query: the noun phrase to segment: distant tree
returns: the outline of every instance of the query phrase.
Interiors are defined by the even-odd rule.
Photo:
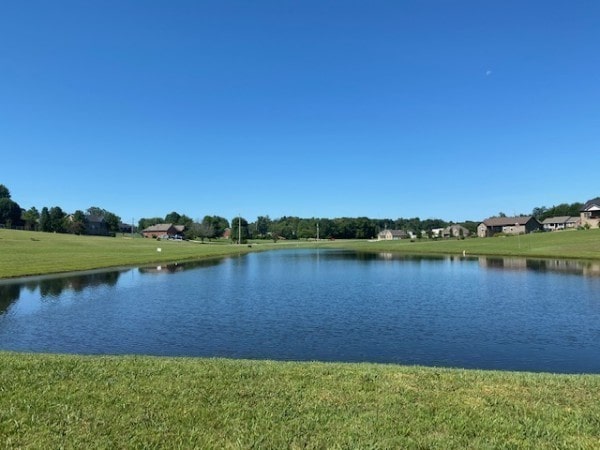
[[[271,232],[277,235],[278,237],[288,239],[288,240],[298,238],[297,233],[299,218],[295,217],[290,217],[284,216],[279,219],[272,222],[271,227]],[[234,224],[232,223],[232,229]]]
[[[11,198],[11,195],[9,190],[5,185],[1,184],[0,185],[0,199],[4,198],[9,199]]]
[[[50,219],[49,210],[47,207],[43,207],[40,216],[39,226],[41,231],[48,232],[52,231]]]
[[[66,215],[62,209],[58,205],[49,209],[50,232],[51,231],[59,233],[62,233],[66,231],[65,220]]]
[[[190,227],[191,227],[194,222],[191,218],[184,214],[180,216],[179,221],[175,224],[179,225],[183,225],[186,229]]]
[[[87,215],[104,219],[107,225],[109,232],[113,233],[117,233],[121,222],[121,218],[115,214],[102,208],[93,206],[87,209]]]
[[[179,224],[179,223],[181,216],[180,214],[174,211],[165,216],[164,222],[166,223]]]
[[[102,217],[104,216],[105,212],[105,210],[101,208],[94,206],[87,208],[87,214],[91,216]]]
[[[505,213],[503,212],[499,212],[497,217],[502,218],[503,218],[507,217]]]
[[[256,223],[256,231],[259,238],[264,238],[268,236],[270,226],[272,221],[271,220],[268,215],[264,216],[258,216]]]
[[[186,227],[185,234],[185,238],[193,240],[200,239],[203,243],[205,239],[211,239],[214,235],[214,230],[211,224],[207,221],[208,222],[194,222]]]
[[[538,220],[542,221],[548,218],[558,216],[579,216],[580,210],[584,207],[583,203],[575,202],[576,203],[569,204],[565,203],[553,206],[549,208],[542,207],[542,208],[534,208],[533,214]],[[538,217],[535,212],[539,212],[543,208],[543,211]]]
[[[8,197],[2,197],[0,200],[0,224],[2,224],[9,228],[16,225],[20,225],[21,221],[21,217],[22,211],[19,205]]]
[[[157,224],[163,223],[163,219],[159,217],[154,217],[156,218],[141,218],[138,222],[138,229],[141,231],[147,228]]]
[[[222,237],[228,227],[229,229],[229,224],[228,220],[222,217],[213,215],[214,216],[208,216],[208,215],[203,218],[202,223],[211,226],[213,230],[213,237],[219,238]]]
[[[545,220],[541,218],[545,215],[546,211],[547,213],[547,208],[544,206],[540,207],[535,207],[532,211],[532,216],[539,220]]]
[[[231,239],[235,242],[241,244],[246,243],[249,237],[248,223],[246,219],[238,217],[231,220]],[[241,241],[239,240],[241,236]]]
[[[433,218],[434,219],[426,219],[422,221],[421,222],[421,228],[425,230],[430,230],[436,228],[443,228],[448,227],[449,223],[441,219],[437,219]]]
[[[25,229],[30,231],[37,230],[39,225],[40,215],[39,211],[34,207],[32,207],[28,210],[22,213],[22,219],[24,223]]]
[[[317,221],[314,217],[309,219],[299,219],[297,225],[297,237],[300,239],[316,239],[317,227]]]
[[[66,222],[66,231],[72,234],[80,235],[85,233],[86,225],[86,218],[84,212],[80,210],[77,210],[70,216]]]
[[[121,222],[121,218],[115,214],[110,212],[106,211],[104,215],[103,216],[104,219],[107,224],[109,231],[113,233],[117,233],[119,231],[119,227]]]

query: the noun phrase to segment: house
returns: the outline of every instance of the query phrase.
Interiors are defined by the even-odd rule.
[[[409,237],[409,234],[407,233],[403,230],[387,230],[387,229],[378,233],[377,238],[379,240],[396,240],[405,239]]]
[[[432,228],[431,231],[431,236],[434,238],[442,237],[444,229],[445,228]]]
[[[580,212],[580,216],[581,226],[590,226],[588,227],[596,228],[600,226],[600,197],[596,198],[588,201],[584,206]]]
[[[443,229],[441,235],[445,238],[454,238],[467,237],[470,235],[470,231],[466,228],[457,224],[455,224],[450,226]]]
[[[545,231],[553,231],[577,228],[580,224],[580,218],[576,217],[568,216],[559,216],[555,217],[551,217],[546,219],[541,223]]]
[[[143,230],[142,233],[144,237],[153,238],[181,238],[185,227],[182,225],[175,225],[171,223],[165,224],[157,224],[149,227]]]
[[[516,217],[497,217],[485,219],[485,220],[477,226],[477,233],[479,237],[489,237],[498,233],[511,234],[513,235],[531,233],[531,232],[543,229],[541,224],[534,216],[520,216]]]
[[[122,233],[127,233],[127,234],[131,233],[135,231],[135,226],[130,224],[125,224],[127,223],[120,222],[119,225],[119,232]]]
[[[109,236],[109,227],[103,216],[89,215],[85,215],[85,234],[89,235],[104,236]]]

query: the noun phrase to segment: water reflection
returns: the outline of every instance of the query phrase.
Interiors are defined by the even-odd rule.
[[[142,267],[138,268],[138,272],[142,274],[171,274],[183,271],[214,266],[220,264],[223,260],[223,258],[212,259],[180,263],[173,263]]]
[[[430,261],[448,262],[467,261],[477,262],[480,266],[486,269],[497,269],[518,271],[523,270],[528,270],[540,272],[554,272],[566,274],[600,277],[600,261],[572,260],[550,259],[535,259],[511,257],[464,256],[454,255],[449,255],[443,256],[437,255],[406,255],[387,252],[380,253],[370,253],[358,254],[357,259],[364,260],[382,259],[388,261]],[[338,257],[352,259],[352,253],[344,255]]]
[[[87,288],[105,285],[106,286],[112,286],[116,285],[123,270],[117,271],[97,272],[65,276],[54,276],[30,278],[25,281],[7,281],[0,283],[0,315],[4,313],[10,306],[14,302],[20,298],[21,292],[25,289],[31,292],[38,290],[41,298],[52,297],[58,297],[65,291],[80,292]]]
[[[21,290],[21,286],[17,284],[11,284],[9,285],[0,285],[0,315],[4,313],[9,307],[12,303],[19,299],[20,294]]]
[[[600,277],[600,262],[593,261],[542,259],[508,258],[494,257],[479,257],[478,261],[481,267],[488,269],[496,269],[520,271],[529,270],[539,272],[554,272],[566,274]]]
[[[55,275],[39,277],[34,277],[17,280],[0,280],[0,315],[6,312],[10,306],[19,299],[24,288],[30,292],[38,290],[41,298],[58,297],[66,291],[80,292],[88,288],[103,286],[111,287],[117,284],[121,275],[135,269],[125,269],[123,270],[114,270],[80,273],[76,275]],[[171,274],[183,271],[218,265],[224,259],[215,259],[182,263],[175,263],[136,268],[137,272],[143,275],[150,274]]]

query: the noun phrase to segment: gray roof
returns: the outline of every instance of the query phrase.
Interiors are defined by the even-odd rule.
[[[392,236],[407,236],[407,233],[403,230],[389,230],[385,229],[387,230],[382,230],[379,234],[390,232]]]
[[[569,216],[559,216],[555,217],[551,217],[546,219],[541,223],[544,224],[549,224],[566,223],[570,221],[571,217]]]
[[[532,219],[538,221],[532,216],[520,216],[516,217],[497,217],[485,219],[482,223],[489,227],[491,226],[494,227],[504,226],[524,225]]]
[[[600,208],[600,197],[597,197],[597,198],[587,201],[582,210],[582,211],[586,211],[590,209],[595,206],[599,208]]]

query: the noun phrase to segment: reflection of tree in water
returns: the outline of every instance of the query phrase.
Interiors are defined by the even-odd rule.
[[[0,315],[4,313],[14,301],[18,300],[20,295],[20,286],[17,284],[10,284],[8,285],[0,285]]]
[[[169,274],[184,271],[200,268],[215,266],[221,263],[225,258],[217,258],[215,259],[211,259],[181,263],[176,263],[146,267],[142,267],[138,268],[139,273],[144,274],[155,274],[162,273]]]
[[[22,283],[18,283],[2,287],[14,286],[18,291],[22,288],[32,292],[39,288],[42,297],[51,296],[58,296],[65,290],[71,290],[76,292],[80,292],[86,288],[91,287],[104,285],[113,286],[118,282],[121,272],[117,271],[112,271],[108,272],[101,272],[83,275],[59,277],[54,277],[42,279],[36,279]]]
[[[51,278],[38,281],[41,297],[52,296],[59,296],[65,290],[71,290],[77,292],[82,292],[85,288],[104,285],[114,286],[118,281],[121,272],[115,271],[109,272],[101,272],[90,274],[57,278]]]

